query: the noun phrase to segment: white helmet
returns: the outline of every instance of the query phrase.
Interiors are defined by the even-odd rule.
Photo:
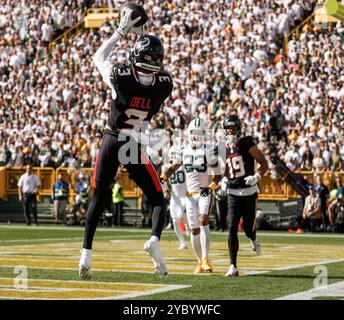
[[[177,145],[172,145],[168,152],[168,156],[171,163],[175,163],[179,161],[180,161],[181,153],[180,147],[175,146]]]
[[[202,146],[205,142],[205,124],[203,120],[196,118],[191,121],[188,127],[188,138],[190,145],[194,148],[198,148]]]

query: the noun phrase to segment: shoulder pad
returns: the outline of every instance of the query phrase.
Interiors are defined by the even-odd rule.
[[[254,141],[252,136],[244,136],[246,137],[242,137],[239,141],[239,142],[238,146],[240,143],[240,145],[243,149],[248,151],[250,148],[256,145]]]

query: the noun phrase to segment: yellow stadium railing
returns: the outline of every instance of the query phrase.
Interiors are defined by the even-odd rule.
[[[91,188],[91,194],[93,190],[93,168],[82,168],[81,170],[77,170],[74,168],[58,168],[58,169],[43,167],[34,167],[33,172],[37,175],[41,182],[41,186],[39,196],[51,196],[53,185],[57,178],[57,175],[61,173],[64,180],[70,184],[70,202],[73,203],[76,195],[76,184],[79,174],[83,174],[89,181]],[[18,195],[18,186],[17,186],[20,176],[25,173],[25,168],[19,167],[0,167],[0,199],[5,200],[7,199],[7,195]],[[129,177],[129,175],[126,170],[120,170],[118,174],[123,188],[125,197],[139,197],[142,193],[133,181]]]
[[[49,43],[48,48],[49,52],[57,43],[61,42],[65,42],[69,39],[76,35],[76,34],[84,29],[84,18],[78,22],[73,26],[66,31],[58,37],[53,40]]]
[[[0,199],[6,200],[7,199],[6,190],[6,167],[0,167]]]
[[[294,35],[295,35],[297,39],[303,31],[304,33],[304,28],[307,24],[312,23],[312,24],[327,23],[335,23],[340,21],[326,13],[326,10],[324,10],[324,4],[322,3],[317,3],[313,13],[305,19],[297,26],[284,38],[283,43],[283,47],[286,53],[288,50],[288,44],[290,40],[290,38]]]
[[[103,7],[101,8],[91,8],[87,9],[87,15],[90,14],[94,14],[105,13],[118,12],[118,9],[111,9],[107,7]]]
[[[73,203],[76,195],[76,182],[80,173],[83,173],[85,177],[89,179],[92,191],[93,187],[93,168],[85,168],[78,170],[71,168],[58,168],[60,169],[35,167],[34,166],[33,171],[39,178],[42,184],[40,191],[40,196],[50,196],[52,190],[53,184],[56,180],[58,174],[61,173],[63,177],[70,185],[70,202]],[[275,179],[269,175],[265,175],[259,182],[259,200],[273,201],[280,200],[286,200],[294,198],[299,198],[299,196],[285,180],[279,178]],[[0,199],[6,200],[7,195],[14,195],[18,194],[18,189],[17,184],[20,177],[26,170],[23,168],[14,168],[0,167]],[[307,178],[310,183],[315,183],[315,176],[320,175],[323,179],[324,183],[332,190],[335,185],[335,180],[339,175],[344,181],[344,172],[336,172],[328,171],[324,172],[298,171],[297,173],[302,175]],[[120,178],[120,182],[123,187],[125,197],[137,198],[141,196],[142,192],[130,178],[128,173],[125,169],[121,169],[118,174]]]
[[[285,37],[284,38],[283,42],[283,46],[286,53],[288,50],[288,44],[291,37],[295,34],[297,38],[298,38],[303,31],[303,29],[310,21],[314,19],[315,15],[315,13],[312,13],[310,16],[305,19],[297,26]]]
[[[34,167],[33,172],[39,177],[41,184],[40,192],[39,193],[38,201],[40,201],[40,196],[44,196],[51,195],[51,191],[53,186],[55,174],[55,170],[53,168],[39,167]],[[25,173],[25,168],[20,168],[13,167],[9,168],[5,168],[5,198],[8,195],[14,195],[18,194],[18,186],[17,186],[20,176]]]
[[[113,14],[117,17],[119,16],[119,12],[118,8],[114,9],[104,8],[94,8],[90,9],[87,9],[87,13],[84,18],[77,22],[77,23],[62,34],[56,38],[51,41],[48,46],[48,50],[50,51],[57,43],[61,42],[65,42],[69,39],[73,37],[78,33],[84,30],[85,28],[85,17],[86,19],[89,14],[108,14],[112,13]]]

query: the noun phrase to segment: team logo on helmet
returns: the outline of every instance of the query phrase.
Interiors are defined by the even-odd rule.
[[[145,37],[137,40],[136,44],[133,51],[134,56],[139,57],[141,52],[142,51],[147,47],[148,47],[150,43],[150,39],[146,37]]]

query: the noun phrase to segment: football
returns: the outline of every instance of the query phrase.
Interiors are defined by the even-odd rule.
[[[134,20],[138,17],[141,16],[141,20],[137,22],[134,26],[135,27],[139,27],[143,25],[147,22],[148,18],[148,16],[146,12],[142,6],[138,4],[130,2],[128,2],[121,6],[121,11],[125,8],[129,8],[133,10],[132,17],[133,21]]]

